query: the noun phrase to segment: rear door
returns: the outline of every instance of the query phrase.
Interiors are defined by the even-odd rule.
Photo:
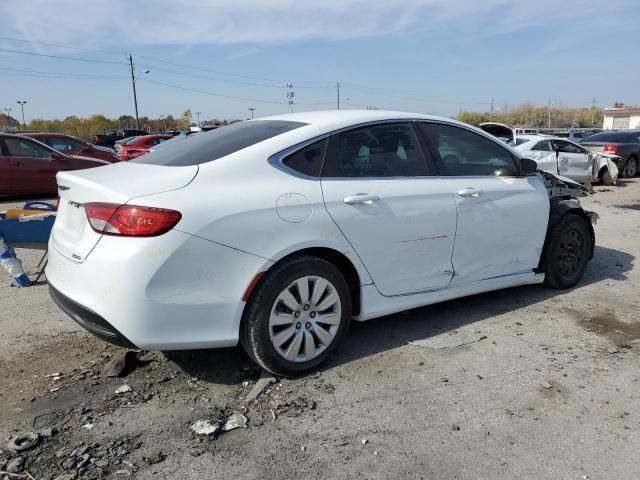
[[[57,172],[68,169],[68,161],[64,159],[51,159],[52,151],[30,139],[15,137],[5,137],[4,142],[10,165],[13,190],[15,194],[53,194],[57,190],[55,177]]]
[[[432,153],[441,176],[455,200],[457,211],[457,224],[453,254],[453,267],[455,275],[451,283],[452,287],[493,278],[531,272],[538,264],[545,237],[549,210],[549,204],[545,187],[537,177],[523,177],[518,175],[519,169],[516,157],[498,141],[461,126],[437,123],[420,122],[420,130]]]
[[[430,176],[414,127],[410,122],[372,124],[332,135],[323,168],[321,183],[327,210],[364,264],[381,294],[391,296],[447,288],[452,277],[451,257],[456,223],[456,210],[454,201],[444,182],[436,176]]]

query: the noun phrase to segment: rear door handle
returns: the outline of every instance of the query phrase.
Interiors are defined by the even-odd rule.
[[[344,203],[352,205],[353,204],[358,204],[362,203],[371,204],[371,203],[379,200],[379,196],[370,194],[356,194],[354,195],[348,196],[343,199]]]
[[[458,195],[462,197],[477,197],[483,194],[483,190],[475,188],[469,187],[468,187],[458,191]]]
[[[24,164],[24,163],[19,161],[15,161],[13,164],[14,166],[19,167],[23,166]]]

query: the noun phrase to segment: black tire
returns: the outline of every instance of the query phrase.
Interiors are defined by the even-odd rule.
[[[325,361],[335,350],[348,330],[352,314],[351,297],[348,285],[344,277],[336,267],[327,261],[313,256],[301,255],[285,260],[268,271],[253,292],[245,307],[241,324],[240,341],[243,348],[256,363],[268,371],[279,376],[294,376],[310,371]],[[286,359],[277,351],[270,338],[269,320],[272,309],[280,294],[293,282],[306,276],[320,277],[330,282],[339,296],[341,308],[340,322],[332,342],[319,354],[309,361],[294,362]]]
[[[627,159],[620,173],[620,177],[629,178],[635,177],[638,172],[638,166],[639,164],[637,156],[632,156]]]
[[[544,249],[542,266],[545,273],[545,286],[557,289],[566,289],[575,286],[583,276],[591,256],[593,241],[590,228],[585,219],[578,215],[569,213],[562,217],[557,224],[553,226]]]

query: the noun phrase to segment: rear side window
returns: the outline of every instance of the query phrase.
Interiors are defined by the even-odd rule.
[[[538,151],[552,151],[552,149],[551,144],[549,140],[539,141],[533,148],[532,146],[531,150]]]
[[[240,122],[213,130],[192,135],[182,141],[172,143],[159,150],[132,160],[131,162],[152,164],[168,166],[185,166],[203,164],[223,157],[273,137],[301,127],[307,124],[300,122],[273,120],[257,120],[259,121]]]
[[[409,123],[390,123],[370,126],[347,131],[331,137],[331,145],[326,156],[322,177],[367,177],[371,178],[388,177],[411,177],[428,175],[427,167],[412,127]]]
[[[284,158],[282,163],[293,170],[302,174],[313,177],[319,177],[320,174],[328,140],[326,139],[311,144]]]

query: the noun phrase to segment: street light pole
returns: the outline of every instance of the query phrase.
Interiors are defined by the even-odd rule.
[[[195,112],[197,116],[197,124],[199,128],[200,126],[200,114],[203,112],[197,111],[199,112]]]
[[[136,124],[136,129],[138,130],[140,129],[139,122],[138,106],[137,102],[136,81],[137,79],[135,75],[135,67],[133,61],[131,53],[128,58],[132,83],[135,112]],[[150,70],[145,70],[143,73],[147,74],[150,73]]]
[[[254,115],[255,107],[250,107],[249,109],[251,116],[252,121],[254,119]]]
[[[26,130],[26,125],[24,111],[24,105],[27,104],[27,101],[23,101],[23,100],[21,101],[17,101],[17,102],[21,107],[22,114],[22,118],[23,128],[25,128]]]
[[[12,109],[13,108],[4,108],[4,110],[6,114],[6,124],[7,130],[10,126],[10,113]]]

